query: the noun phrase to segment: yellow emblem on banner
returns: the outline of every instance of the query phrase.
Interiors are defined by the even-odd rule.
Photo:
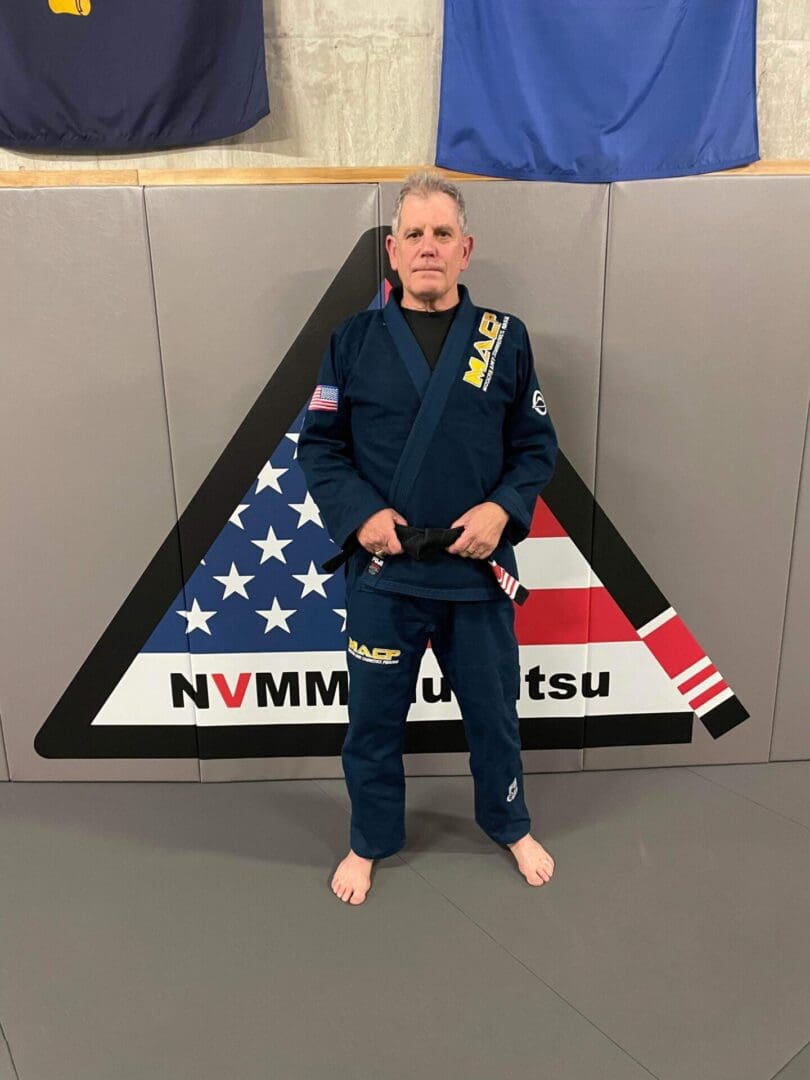
[[[89,15],[91,11],[91,0],[49,0],[49,6],[51,11],[58,14],[61,13],[84,16]]]

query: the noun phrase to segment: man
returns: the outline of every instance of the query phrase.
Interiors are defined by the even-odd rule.
[[[407,179],[397,200],[386,252],[401,281],[382,310],[353,315],[333,332],[298,442],[298,460],[328,528],[346,557],[349,690],[349,727],[341,754],[352,807],[350,852],[334,872],[331,889],[343,902],[362,903],[370,886],[373,861],[393,854],[405,844],[402,745],[405,722],[427,641],[461,708],[474,782],[476,821],[492,839],[510,849],[528,883],[539,886],[551,879],[555,861],[531,835],[523,791],[517,700],[520,676],[513,603],[488,560],[492,559],[516,578],[513,546],[528,534],[536,497],[553,475],[558,441],[537,381],[526,328],[515,316],[475,307],[458,279],[469,263],[473,247],[462,192],[435,173],[417,173]]]

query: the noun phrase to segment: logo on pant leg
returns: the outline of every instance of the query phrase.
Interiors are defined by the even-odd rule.
[[[509,787],[507,797],[507,801],[510,802],[514,800],[517,794],[518,789],[517,778],[515,777]]]
[[[348,650],[350,654],[363,661],[378,664],[398,664],[401,650],[378,647],[374,647],[370,649],[366,646],[349,637],[348,642]]]

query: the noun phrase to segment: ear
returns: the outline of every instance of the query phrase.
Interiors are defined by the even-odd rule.
[[[469,264],[474,244],[473,236],[469,235],[463,239],[463,250],[461,268],[463,270],[467,268]]]
[[[396,256],[397,246],[396,240],[393,234],[390,233],[386,235],[385,242],[385,246],[391,266],[394,271],[398,270],[397,260]]]

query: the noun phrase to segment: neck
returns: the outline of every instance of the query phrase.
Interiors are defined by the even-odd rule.
[[[458,288],[455,284],[447,293],[440,297],[425,298],[416,296],[403,288],[403,294],[401,302],[401,307],[409,309],[432,312],[444,311],[456,306],[460,301]]]

